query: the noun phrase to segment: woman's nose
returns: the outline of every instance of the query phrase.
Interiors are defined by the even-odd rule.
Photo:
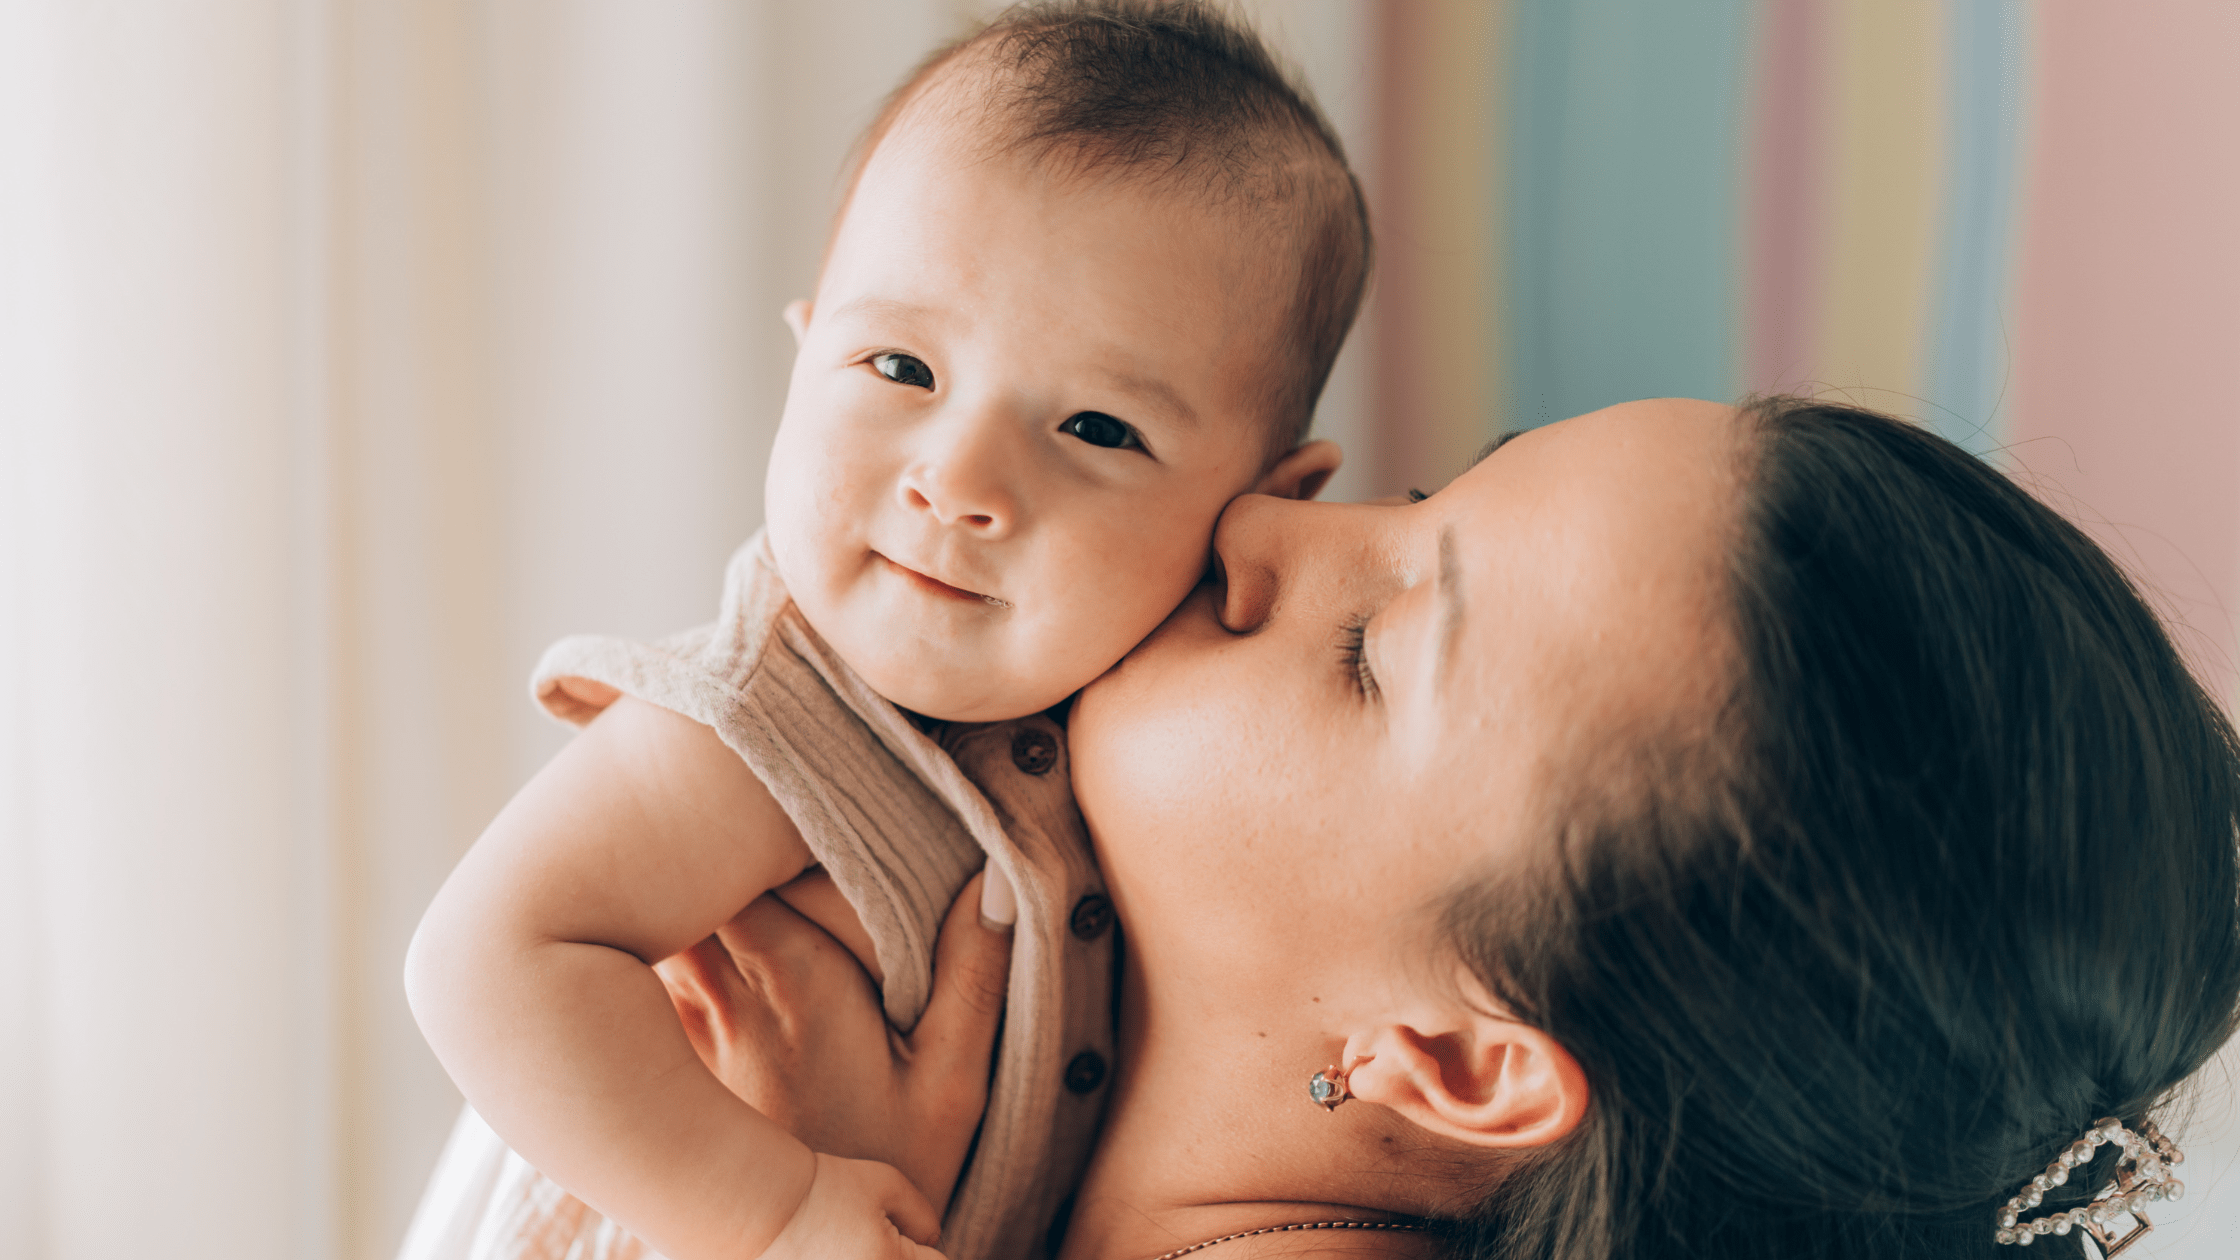
[[[1226,629],[1241,634],[1261,630],[1273,618],[1295,608],[1316,616],[1360,609],[1406,584],[1405,565],[1394,563],[1409,552],[1410,530],[1402,509],[1361,504],[1330,504],[1248,494],[1231,502],[1217,524],[1214,542],[1215,560],[1225,582],[1218,616]]]
[[[981,537],[992,539],[1005,537],[1015,529],[1019,513],[1015,483],[1022,454],[1004,440],[1010,427],[1001,416],[976,414],[939,427],[919,449],[899,480],[898,495],[907,510],[928,512],[941,524],[961,527]]]

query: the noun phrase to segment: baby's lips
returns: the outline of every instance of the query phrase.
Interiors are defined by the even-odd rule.
[[[933,592],[962,600],[976,600],[1000,609],[1009,609],[1014,605],[999,597],[952,584],[883,554],[874,552],[889,566]]]

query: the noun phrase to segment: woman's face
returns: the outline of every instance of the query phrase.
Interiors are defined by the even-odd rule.
[[[1247,996],[1321,1002],[1352,962],[1388,974],[1396,919],[1426,907],[1460,876],[1497,864],[1529,835],[1536,790],[1626,731],[1698,711],[1727,668],[1720,576],[1736,498],[1737,423],[1727,406],[1657,399],[1611,408],[1520,435],[1428,500],[1409,506],[1330,505],[1245,496],[1226,509],[1214,542],[1226,580],[1201,586],[1153,635],[1081,696],[1070,725],[1076,789],[1129,937],[1132,958],[1203,991],[1208,1011]]]

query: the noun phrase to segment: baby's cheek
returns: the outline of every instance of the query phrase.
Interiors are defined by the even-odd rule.
[[[1010,673],[1022,688],[1066,696],[1097,679],[1164,622],[1204,575],[1217,510],[1199,499],[1169,493],[1069,500],[1057,513],[1039,519],[1030,589],[1046,593],[1036,602],[1043,614],[1011,631]]]
[[[819,537],[815,522],[796,505],[773,501],[766,525],[768,541],[777,572],[786,589],[820,632],[825,632],[819,619],[829,617],[826,573],[815,545]]]
[[[1162,621],[1198,583],[1207,569],[1211,525],[1191,538],[1177,537],[1167,531],[1141,530],[1125,546],[1118,548],[1104,567],[1095,600],[1102,605],[1099,617],[1113,624],[1117,633],[1122,626],[1131,627],[1137,640]]]
[[[1178,586],[1185,591],[1195,584],[1207,565],[1216,523],[1226,500],[1214,497],[1208,489],[1193,484],[1189,493],[1174,493],[1129,506],[1102,537],[1109,544],[1112,572],[1125,575],[1126,584],[1140,598],[1154,602]]]

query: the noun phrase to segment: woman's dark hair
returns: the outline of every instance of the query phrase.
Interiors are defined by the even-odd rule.
[[[1590,1082],[1589,1114],[1573,1135],[1512,1170],[1458,1228],[1464,1255],[1595,1260],[1616,1257],[1991,1257],[1996,1209],[2103,1115],[2136,1125],[2233,1033],[2240,990],[2240,756],[2231,727],[2133,586],[2095,543],[1991,467],[1916,427],[1866,411],[1790,397],[1744,403],[1743,508],[1731,550],[1732,676],[1703,729],[1646,736],[1606,768],[1561,792],[1549,816],[1560,840],[1543,866],[1458,892],[1445,920],[1467,963],[1501,1003],[1569,1048]],[[2113,1170],[2108,1158],[2048,1196],[2043,1212],[2084,1203]],[[2078,1255],[2081,1234],[2036,1241]]]

